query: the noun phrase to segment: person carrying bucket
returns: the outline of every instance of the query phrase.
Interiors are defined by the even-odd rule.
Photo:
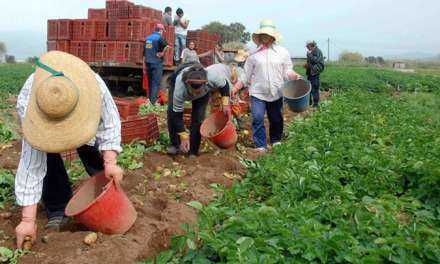
[[[227,76],[221,71],[223,70],[216,67],[209,67],[206,69],[200,64],[189,64],[182,67],[179,67],[173,75],[171,85],[169,91],[168,114],[168,128],[171,142],[171,146],[168,147],[168,154],[173,155],[181,153],[186,153],[197,156],[199,152],[201,141],[200,127],[204,119],[211,92],[215,90],[219,91],[222,97],[222,109],[224,114],[230,118],[231,114],[231,109],[229,100],[230,90],[229,82]],[[191,124],[190,133],[186,132],[183,119],[184,105],[188,101],[192,102]]]
[[[21,248],[25,239],[30,238],[35,241],[37,233],[36,219],[38,202],[42,199],[47,211],[48,221],[46,228],[59,230],[67,221],[64,213],[66,205],[72,196],[72,192],[67,173],[60,153],[70,150],[76,149],[89,175],[94,175],[103,170],[106,177],[119,182],[123,179],[123,171],[117,164],[117,155],[122,151],[121,144],[121,125],[117,108],[105,83],[84,61],[70,54],[58,51],[51,51],[43,55],[37,60],[35,73],[31,74],[23,86],[17,99],[17,110],[22,126],[23,135],[21,156],[15,179],[15,194],[18,205],[22,206],[22,220],[16,228],[17,247]]]
[[[250,84],[249,90],[251,98],[252,126],[254,142],[257,152],[263,152],[267,151],[266,130],[264,120],[267,111],[270,127],[270,144],[275,145],[280,143],[283,133],[283,124],[284,122],[282,113],[283,101],[283,95],[282,90],[284,82],[288,80],[297,80],[301,76],[294,71],[290,55],[288,50],[278,44],[281,38],[280,34],[277,30],[275,24],[270,20],[263,20],[260,24],[260,28],[253,34],[252,38],[256,42],[258,49],[249,56],[245,64],[246,78]]]
[[[239,103],[240,102],[239,93],[243,89],[246,82],[246,76],[244,70],[241,66],[245,61],[248,56],[247,52],[243,50],[239,50],[233,60],[228,64],[215,64],[207,68],[207,70],[211,68],[216,71],[227,79],[231,88],[231,111],[233,116],[237,121],[239,127],[241,123],[241,107]],[[221,97],[218,91],[214,91],[211,100],[211,112],[215,111],[221,107]]]

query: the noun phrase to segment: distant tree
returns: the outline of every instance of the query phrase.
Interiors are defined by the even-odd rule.
[[[236,42],[241,42],[246,44],[250,39],[251,34],[246,31],[246,27],[242,24],[237,22],[238,23],[232,23],[228,25],[224,24],[220,22],[214,21],[202,27],[202,30],[205,30],[211,33],[216,33],[220,34],[221,38],[221,43]]]
[[[376,59],[377,63],[381,65],[385,65],[385,61],[382,57],[378,56]]]
[[[376,57],[372,56],[368,56],[370,57],[366,57],[365,60],[367,63],[373,64],[377,63],[377,61]]]
[[[9,64],[15,64],[16,62],[15,56],[11,55],[5,55],[5,62]]]
[[[340,61],[345,62],[362,62],[363,60],[363,55],[358,52],[343,51],[340,55],[339,58]]]
[[[28,57],[26,60],[27,63],[35,64],[37,59],[39,58],[35,56],[32,57]]]
[[[5,55],[6,55],[7,49],[6,45],[5,43],[0,41],[0,62],[2,62]]]

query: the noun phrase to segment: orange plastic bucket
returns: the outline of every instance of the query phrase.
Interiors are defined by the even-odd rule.
[[[120,186],[113,181],[106,179],[103,172],[101,172],[84,183],[77,191],[66,207],[65,214],[72,217],[90,229],[96,231],[106,234],[124,234],[132,227],[137,217],[137,213],[132,204]]]
[[[226,117],[222,111],[213,113],[205,119],[200,129],[200,132],[203,137],[207,138],[220,148],[224,149],[228,149],[233,147],[236,143],[238,138],[235,126],[227,116]]]

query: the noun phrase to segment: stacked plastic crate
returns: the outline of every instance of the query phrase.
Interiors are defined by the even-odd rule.
[[[159,139],[160,133],[158,124],[157,115],[152,113],[145,116],[139,116],[138,114],[140,105],[145,102],[142,100],[133,100],[118,98],[113,98],[116,104],[121,118],[121,123],[122,144],[128,144],[136,140],[143,140],[149,143],[153,142]]]
[[[191,41],[195,43],[197,53],[200,54],[210,51],[214,51],[216,44],[220,41],[221,37],[220,35],[215,33],[211,33],[207,31],[201,30],[196,30],[194,31],[188,31],[187,39],[187,43],[188,45]],[[208,66],[214,63],[214,57],[212,56],[206,56],[208,57],[201,58],[201,63],[206,66]]]
[[[143,49],[145,38],[153,32],[156,24],[160,22],[162,18],[162,11],[140,5],[136,5],[128,1],[122,0],[107,0],[105,9],[88,9],[88,19],[70,19],[48,20],[48,40],[47,45],[48,51],[53,50],[58,50],[71,53],[87,62],[113,62],[123,64],[142,64],[143,53]],[[175,36],[173,27],[168,27],[165,36],[171,48],[167,53],[165,57],[165,65],[170,66],[173,64],[172,58]]]

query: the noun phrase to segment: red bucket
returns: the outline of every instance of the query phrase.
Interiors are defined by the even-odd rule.
[[[77,191],[66,207],[65,214],[72,217],[90,229],[96,231],[106,234],[123,234],[127,232],[134,223],[137,217],[137,213],[132,204],[120,186],[113,181],[110,181],[105,177],[103,171],[84,183]]]
[[[224,149],[228,149],[233,147],[236,143],[238,138],[235,126],[227,116],[225,116],[223,112],[215,112],[206,118],[201,127],[200,132],[203,137],[207,138],[220,148]]]

